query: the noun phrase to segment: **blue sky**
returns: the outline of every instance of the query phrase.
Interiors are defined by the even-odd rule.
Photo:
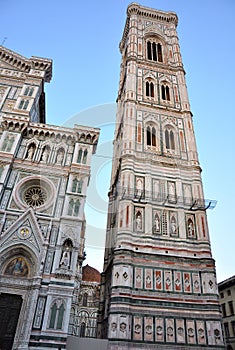
[[[126,9],[130,1],[122,0],[59,1],[50,0],[32,1],[0,0],[0,44],[27,57],[36,56],[53,58],[53,78],[51,83],[46,85],[47,119],[48,124],[68,125],[75,121],[81,124],[96,126],[101,126],[101,138],[98,153],[106,157],[96,157],[93,173],[93,179],[97,197],[92,199],[94,192],[89,190],[87,212],[88,236],[87,241],[87,262],[102,271],[103,257],[104,230],[106,219],[107,193],[109,185],[110,156],[115,118],[115,103],[119,81],[120,55],[118,46],[122,35],[126,16]],[[208,216],[213,256],[216,261],[218,282],[235,274],[233,260],[235,241],[235,229],[232,221],[235,198],[234,153],[234,142],[235,114],[232,106],[235,98],[234,77],[235,47],[234,22],[235,4],[234,0],[199,0],[195,1],[181,0],[142,0],[141,5],[168,11],[175,11],[179,18],[178,32],[192,112],[203,178],[205,197],[219,201],[214,210],[208,210]],[[97,212],[93,215],[91,208]]]

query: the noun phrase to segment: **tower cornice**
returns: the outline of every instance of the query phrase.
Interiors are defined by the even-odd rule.
[[[136,15],[141,16],[141,17],[146,19],[157,20],[161,22],[174,23],[176,27],[178,23],[178,18],[175,12],[166,12],[145,7],[142,6],[137,3],[132,3],[128,6],[127,11],[127,17],[121,42],[120,43],[119,48],[120,46],[120,51],[122,51],[125,42],[129,31],[130,25],[129,27],[131,15]]]

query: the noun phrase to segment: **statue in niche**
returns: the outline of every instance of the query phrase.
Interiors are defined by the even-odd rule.
[[[70,252],[66,250],[62,253],[62,254],[60,262],[60,267],[67,268],[69,268],[70,262]]]
[[[172,234],[176,234],[177,233],[177,229],[176,220],[174,216],[171,218],[171,230]]]
[[[142,230],[142,216],[140,212],[138,212],[136,216],[136,229],[138,230]]]
[[[68,239],[64,242],[62,249],[62,253],[59,265],[61,268],[65,268],[69,269],[70,268],[71,252],[73,246],[71,241],[72,240]]]
[[[193,222],[190,218],[188,221],[188,235],[189,237],[193,237],[194,235],[194,227]]]
[[[47,161],[49,157],[49,148],[45,147],[43,150],[42,156],[41,160],[44,162],[48,162]]]
[[[154,220],[154,230],[155,232],[159,232],[160,230],[160,220],[158,214],[156,214]]]
[[[26,159],[31,160],[32,160],[34,155],[35,149],[34,145],[30,145],[30,146],[27,153]]]
[[[60,149],[57,153],[56,162],[56,164],[61,164],[63,160],[64,156],[64,152]]]

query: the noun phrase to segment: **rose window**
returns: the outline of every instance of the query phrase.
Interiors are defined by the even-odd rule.
[[[24,209],[28,207],[36,208],[40,211],[44,211],[48,209],[53,203],[55,198],[56,190],[54,185],[51,180],[46,178],[42,176],[27,176],[20,180],[17,185],[14,192],[14,199],[17,204],[20,208]]]
[[[23,197],[24,201],[28,204],[27,205],[34,207],[38,207],[42,205],[46,202],[47,198],[47,194],[45,190],[42,188],[38,186],[33,186],[35,187],[29,188],[24,192]]]

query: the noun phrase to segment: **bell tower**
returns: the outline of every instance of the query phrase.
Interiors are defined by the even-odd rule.
[[[203,188],[191,113],[177,33],[176,31],[178,19],[176,13],[159,11],[131,3],[127,10],[127,17],[120,48],[122,57],[119,89],[117,101],[117,111],[111,184],[109,195],[109,209],[107,225],[106,244],[101,290],[101,302],[99,336],[110,340],[110,349],[157,349],[190,349],[224,349],[214,261],[212,257],[206,214],[206,209],[213,207],[215,203],[204,199]]]

